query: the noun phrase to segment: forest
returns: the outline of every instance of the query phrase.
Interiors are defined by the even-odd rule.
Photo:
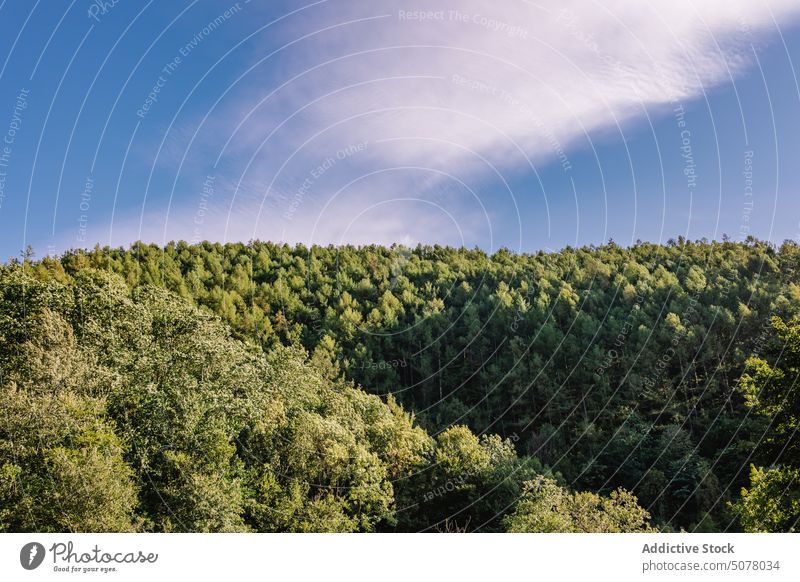
[[[528,254],[437,246],[307,246],[267,243],[134,244],[128,248],[97,248],[38,258],[31,248],[0,266],[0,531],[315,532],[790,532],[800,525],[800,400],[797,383],[800,360],[800,246],[788,241],[778,247],[758,240],[689,241],[681,237],[666,244],[603,245]]]

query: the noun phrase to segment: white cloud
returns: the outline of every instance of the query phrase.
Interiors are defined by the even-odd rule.
[[[591,4],[578,0],[550,2],[550,7],[522,1],[493,2],[456,0],[431,2],[334,3],[335,12],[318,11],[318,17],[296,32],[298,36],[332,25],[384,14],[386,18],[359,22],[319,33],[288,50],[296,74],[307,72],[254,112],[238,146],[248,148],[265,137],[268,128],[320,97],[289,124],[296,134],[295,144],[324,129],[309,147],[328,151],[352,140],[377,140],[396,137],[429,137],[452,142],[462,147],[444,147],[440,143],[406,140],[372,152],[388,163],[449,163],[473,151],[502,160],[515,151],[512,140],[534,157],[553,154],[545,134],[552,134],[561,145],[582,138],[584,133],[641,115],[645,107],[689,99],[741,72],[752,59],[750,43],[777,31],[776,24],[800,12],[800,4],[792,0],[757,1],[723,0],[652,2],[609,1]]]
[[[270,31],[268,54],[278,38],[290,44],[252,71],[199,129],[208,159],[216,158],[223,143],[228,143],[222,157],[232,178],[220,194],[220,210],[205,228],[210,238],[246,240],[254,236],[308,242],[389,242],[400,238],[470,244],[476,238],[489,239],[493,219],[519,221],[512,193],[502,194],[502,172],[531,168],[553,161],[569,166],[569,149],[589,145],[590,134],[641,118],[675,102],[694,99],[721,83],[729,82],[753,65],[753,48],[777,36],[780,26],[793,22],[800,13],[798,0],[608,0],[601,2],[562,0],[547,2],[454,0],[361,2],[326,3],[288,19],[278,35]],[[191,238],[192,204],[173,211],[166,238]],[[492,183],[492,198],[470,193],[483,179]],[[336,153],[361,142],[369,147],[339,160]],[[314,169],[332,157],[336,163],[315,178]]]

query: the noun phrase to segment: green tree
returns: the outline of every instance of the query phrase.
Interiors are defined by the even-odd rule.
[[[766,446],[761,452],[761,457],[771,463],[769,467],[750,467],[750,486],[741,490],[742,499],[733,507],[739,512],[742,525],[745,531],[758,532],[780,532],[795,531],[800,523],[800,440],[797,433],[800,428],[800,390],[797,383],[800,372],[800,320],[796,319],[788,322],[777,316],[770,319],[777,340],[767,346],[768,357],[772,359],[772,364],[765,358],[753,357],[747,360],[747,372],[742,376],[741,387],[747,402],[755,411],[770,418],[770,425]]]
[[[607,498],[590,492],[571,493],[561,487],[551,478],[543,476],[526,483],[524,494],[515,511],[504,521],[508,532],[524,533],[643,533],[655,531],[649,523],[650,516],[647,511],[639,506],[636,497],[626,491],[620,489],[613,491]]]

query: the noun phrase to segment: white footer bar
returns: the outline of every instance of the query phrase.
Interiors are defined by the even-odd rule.
[[[578,535],[537,534],[1,534],[0,539],[0,580],[184,580],[191,576],[201,580],[295,580],[366,581],[387,580],[529,581],[562,579],[581,580],[800,580],[800,537],[796,534],[766,535],[723,534],[600,534]]]

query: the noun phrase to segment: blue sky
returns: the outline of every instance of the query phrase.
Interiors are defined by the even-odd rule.
[[[4,1],[0,10],[0,255],[13,256],[30,243],[39,256],[72,248],[147,242],[266,239],[308,243],[439,243],[530,251],[604,242],[665,241],[676,236],[739,239],[749,234],[779,243],[800,233],[800,97],[794,63],[800,59],[800,5],[794,0],[724,0],[657,2],[487,2],[474,0],[267,2]]]

